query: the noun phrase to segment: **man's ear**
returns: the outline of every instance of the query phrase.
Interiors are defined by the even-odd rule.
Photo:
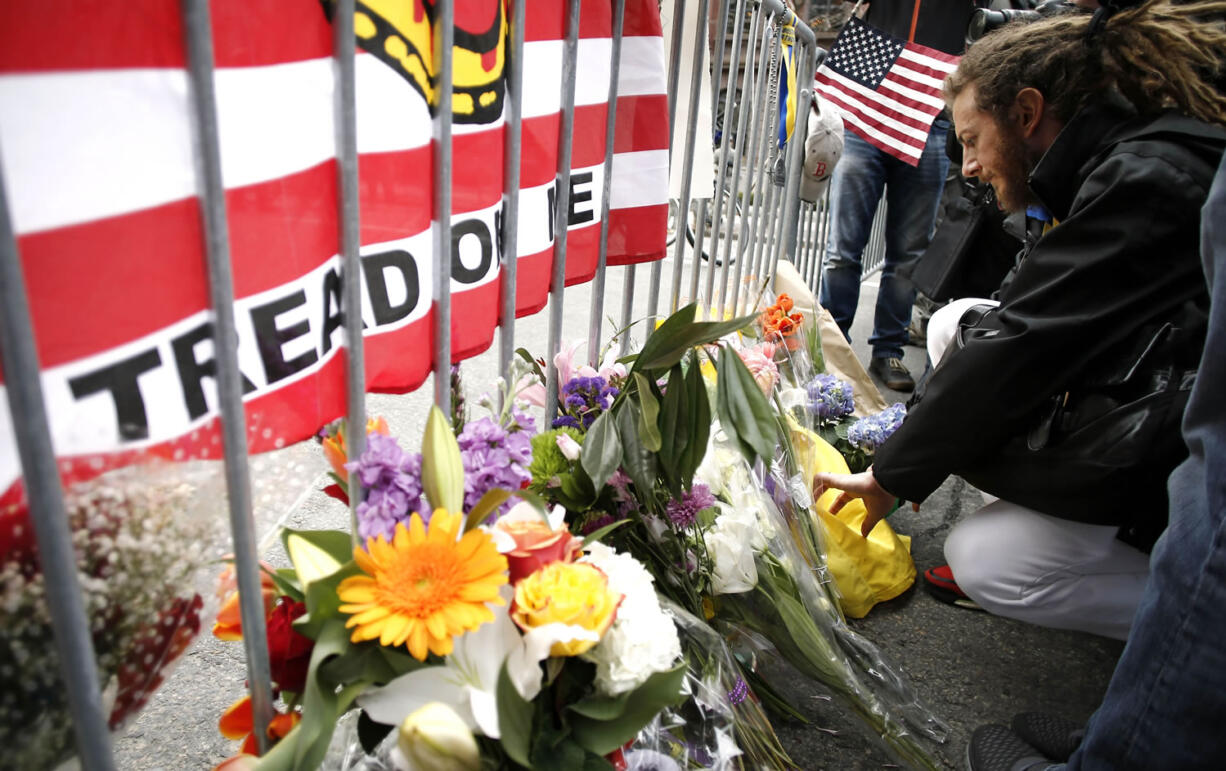
[[[1042,93],[1033,87],[1027,87],[1020,90],[1015,100],[1012,112],[1023,137],[1030,138],[1038,131],[1046,112],[1046,102]]]

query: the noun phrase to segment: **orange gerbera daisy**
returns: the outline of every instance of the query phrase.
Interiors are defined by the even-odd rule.
[[[369,538],[365,548],[354,548],[355,562],[366,575],[348,577],[337,587],[343,613],[351,614],[346,626],[354,629],[350,639],[355,642],[377,639],[384,647],[406,644],[411,655],[424,662],[428,651],[442,657],[452,652],[454,637],[494,619],[487,603],[504,604],[498,589],[508,582],[506,558],[498,552],[490,536],[479,530],[471,530],[456,541],[463,515],[436,508],[427,528],[419,514],[413,513],[408,527],[400,523],[390,544],[383,536]]]

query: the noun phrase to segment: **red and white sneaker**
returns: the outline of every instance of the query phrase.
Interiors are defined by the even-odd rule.
[[[955,582],[951,569],[948,565],[931,568],[924,572],[926,590],[937,600],[944,603],[973,610],[983,610],[983,608],[967,595]]]

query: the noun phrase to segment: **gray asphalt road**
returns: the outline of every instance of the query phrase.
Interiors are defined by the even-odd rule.
[[[952,727],[949,742],[932,748],[952,768],[960,768],[969,732],[982,722],[1007,722],[1014,712],[1039,708],[1083,720],[1095,709],[1122,645],[1087,635],[1052,631],[941,604],[914,588],[895,600],[880,606],[852,626],[873,641],[907,674],[919,696]],[[216,733],[216,720],[226,706],[243,693],[245,676],[241,644],[218,642],[205,633],[187,653],[169,681],[125,735],[116,741],[117,762],[120,769],[207,769],[234,752],[237,746]],[[776,721],[777,732],[794,759],[805,769],[873,769],[890,767],[890,758],[818,690],[795,678],[789,696],[812,723]],[[260,534],[271,534],[282,519],[298,527],[341,527],[348,513],[337,503],[319,494],[300,496],[301,491],[320,486],[323,463],[314,445],[304,443],[259,460],[254,476]],[[980,505],[979,493],[952,478],[917,513],[902,510],[892,520],[897,530],[913,536],[913,552],[918,570],[944,563],[941,548],[944,536],[957,520]],[[411,446],[418,441],[432,390],[429,383],[413,395],[368,397],[369,411],[387,416],[393,432]],[[583,287],[568,291],[564,309],[566,339],[586,338],[591,292]],[[491,351],[463,365],[468,392],[473,399],[497,377],[496,354]],[[546,312],[519,323],[516,344],[540,352],[547,346]],[[853,331],[854,345],[863,357],[877,288],[871,280],[862,293],[860,315]],[[609,272],[607,313],[619,316],[624,270]],[[648,268],[639,268],[635,291],[637,313],[646,306]],[[922,368],[924,353],[908,347],[905,361],[917,374]],[[884,392],[888,401],[903,400],[906,395]],[[273,562],[279,558],[275,547],[266,553]],[[683,287],[689,284],[689,267],[683,273]],[[672,270],[665,266],[665,287]]]

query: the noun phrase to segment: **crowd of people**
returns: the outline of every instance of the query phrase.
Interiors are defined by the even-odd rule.
[[[1008,23],[971,44],[943,86],[953,133],[961,150],[961,175],[990,185],[1001,208],[1026,214],[1043,224],[994,296],[953,301],[934,314],[927,330],[932,376],[913,398],[905,421],[862,475],[818,475],[813,487],[843,490],[834,507],[860,497],[868,508],[864,534],[903,501],[922,502],[954,473],[984,492],[985,505],[954,527],[945,544],[946,566],[928,572],[930,583],[989,612],[1045,626],[1093,633],[1128,641],[1101,706],[1085,727],[1050,716],[1022,714],[1010,726],[986,725],[975,731],[966,757],[972,770],[1218,768],[1226,754],[1226,739],[1214,724],[1226,708],[1226,539],[1226,280],[1226,98],[1219,87],[1226,55],[1226,4],[1216,0],[1078,0],[1038,19]],[[849,131],[845,154],[832,180],[832,225],[820,299],[847,334],[858,302],[861,256],[883,185],[889,197],[884,270],[875,311],[870,372],[891,389],[909,391],[915,384],[900,360],[915,294],[904,274],[929,244],[945,179],[946,122],[936,120],[918,167],[896,161]],[[865,19],[893,33],[950,52],[960,51],[971,0],[877,1]]]

